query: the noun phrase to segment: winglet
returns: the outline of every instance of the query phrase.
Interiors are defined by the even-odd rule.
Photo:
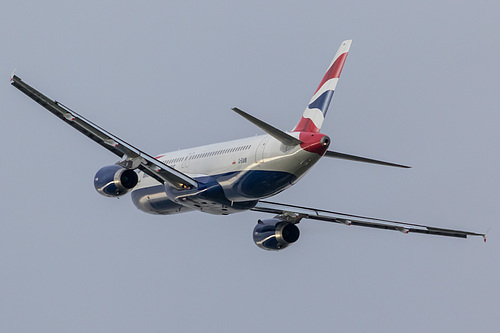
[[[482,235],[482,236],[484,240],[485,243],[487,241],[486,236],[489,232],[491,228],[492,227],[488,228],[488,230],[483,234]]]
[[[15,72],[16,74],[17,68],[18,67],[16,67],[11,74],[10,79],[11,84],[14,82]]]

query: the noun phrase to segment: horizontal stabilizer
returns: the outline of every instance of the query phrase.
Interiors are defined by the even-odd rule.
[[[356,156],[338,152],[331,151],[327,151],[324,156],[329,157],[341,159],[354,161],[368,163],[381,165],[388,166],[404,168],[412,168],[409,166],[407,166],[388,162],[376,160],[368,158]]]
[[[231,109],[251,122],[276,139],[284,144],[288,146],[295,146],[300,144],[303,142],[296,138],[262,121],[235,107]]]

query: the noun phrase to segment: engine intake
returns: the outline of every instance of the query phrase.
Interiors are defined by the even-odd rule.
[[[106,166],[100,169],[96,174],[94,180],[94,185],[97,192],[104,196],[111,197],[118,197],[127,193],[137,185],[138,181],[138,175],[134,170],[126,169],[118,165],[112,165],[110,166]]]
[[[254,229],[253,235],[253,239],[256,245],[262,249],[270,251],[276,251],[281,250],[287,247],[291,244],[297,241],[300,235],[300,232],[298,228],[295,224],[281,220],[281,219],[274,218],[267,220],[259,220],[257,225]]]

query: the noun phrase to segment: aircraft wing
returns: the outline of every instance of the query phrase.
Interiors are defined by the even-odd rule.
[[[49,98],[24,82],[17,75],[12,75],[11,80],[11,84],[39,104],[48,110],[62,120],[86,136],[118,156],[123,159],[118,164],[128,169],[135,169],[137,168],[162,183],[166,183],[178,189],[197,188],[197,182],[187,175],[165,164],[100,127],[69,108],[58,102]]]
[[[415,233],[435,235],[452,237],[465,238],[468,236],[482,236],[486,242],[486,235],[478,233],[423,225],[361,216],[299,206],[265,201],[259,201],[257,205],[251,210],[255,211],[276,214],[285,220],[292,222],[297,223],[302,219],[307,219],[338,223],[350,226],[350,225],[382,229],[399,231],[403,233]]]

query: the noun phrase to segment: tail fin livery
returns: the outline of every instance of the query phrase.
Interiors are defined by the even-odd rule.
[[[293,130],[295,132],[319,132],[325,117],[336,86],[343,68],[352,40],[347,40],[342,43],[321,82],[315,92],[303,114],[302,118]]]

